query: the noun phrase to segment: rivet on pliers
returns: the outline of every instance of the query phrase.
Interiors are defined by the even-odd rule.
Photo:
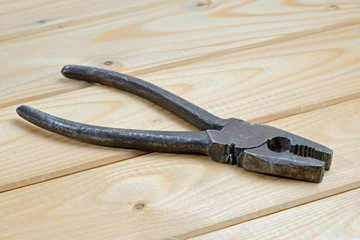
[[[181,153],[199,153],[208,155],[214,161],[224,163],[234,164],[247,170],[262,173],[313,182],[322,182],[324,170],[329,170],[333,153],[331,149],[317,143],[280,129],[266,125],[252,124],[236,118],[225,119],[219,118],[182,98],[152,84],[134,77],[112,71],[91,67],[72,65],[67,65],[61,70],[64,77],[101,84],[124,90],[147,99],[152,102],[166,109],[203,131],[157,131],[110,128],[83,124],[59,118],[24,105],[17,108],[17,113],[26,120],[40,127],[59,134],[92,144],[115,147],[141,149],[153,151]]]

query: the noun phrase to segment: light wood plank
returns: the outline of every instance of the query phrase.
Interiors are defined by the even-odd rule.
[[[166,1],[146,0],[137,1],[125,0],[95,0],[90,2],[79,0],[65,0],[61,1],[47,0],[36,0],[32,1],[20,0],[13,1],[1,2],[0,19],[1,24],[0,29],[1,34],[0,41],[10,40],[25,36],[66,27],[68,26],[81,24],[85,22],[91,22],[100,19],[104,19],[118,15],[126,14],[130,12],[139,12],[144,9],[149,8],[155,8],[159,5],[167,4]]]
[[[315,140],[333,148],[335,153],[332,169],[326,173],[323,183],[317,184],[274,177],[248,172],[234,166],[219,164],[201,156],[155,153],[99,168],[11,191],[1,194],[0,203],[0,236],[5,239],[18,239],[22,237],[40,239],[84,239],[151,239],[176,238],[183,239],[252,219],[344,191],[360,187],[360,162],[358,161],[360,136],[360,99],[275,121],[270,124]]]
[[[168,80],[180,82],[193,80],[197,83],[196,88],[202,91],[192,98],[189,94],[184,95],[201,106],[225,118],[233,117],[242,118],[255,122],[264,122],[304,112],[360,97],[360,70],[359,60],[360,43],[358,40],[360,36],[360,25],[354,26],[280,43],[220,57],[212,58],[199,62],[174,68],[165,69],[161,71],[140,75],[145,79],[151,79],[155,82]],[[214,91],[204,92],[212,87]]]
[[[235,0],[223,2],[218,0],[212,1],[197,1],[179,0],[175,1],[153,0],[152,1],[108,0],[103,1],[95,0],[90,3],[81,0],[69,1],[55,1],[51,0],[41,1],[36,0],[31,2],[23,0],[2,2],[0,13],[0,20],[3,24],[0,27],[1,36],[0,41],[11,40],[20,37],[65,27],[99,20],[103,21],[114,16],[125,15],[132,12],[140,12],[147,9],[158,11],[164,6],[169,9],[173,8],[184,11],[197,12],[205,11],[210,12],[211,17],[227,18],[250,17],[267,17],[271,16],[277,19],[279,15],[297,15],[313,13],[324,15],[341,15],[347,11],[351,12],[359,6],[357,1],[335,1],[330,4],[326,3],[313,3],[305,1],[274,1],[267,3],[260,1],[241,1]],[[211,10],[216,8],[216,12]]]
[[[195,240],[225,239],[229,240],[234,239],[309,239],[360,239],[360,189],[356,189],[351,191],[323,199],[271,215],[263,217],[214,232],[196,237],[190,239]]]
[[[143,75],[145,79],[167,89],[224,118],[235,117],[261,123],[355,98],[360,96],[359,47],[357,26],[276,45],[250,51],[240,54],[235,54],[158,72],[157,74]],[[0,192],[80,171],[144,154],[143,152],[121,149],[112,149],[79,143],[35,128],[20,119],[15,112],[15,106],[0,110],[0,150],[2,157],[0,164]],[[91,124],[117,127],[145,129],[194,130],[192,127],[160,108],[131,95],[104,87],[92,86],[75,92],[42,99],[28,104],[42,110],[64,118]],[[74,88],[88,85],[84,83],[58,78],[62,85]]]
[[[13,105],[41,98],[47,96],[74,90],[74,86],[66,87],[59,80],[58,72],[64,64],[82,64],[112,68],[116,70],[137,75],[153,72],[169,68],[206,60],[212,57],[221,56],[313,34],[354,24],[359,22],[360,3],[349,1],[343,4],[339,4],[339,9],[328,8],[328,5],[293,6],[291,3],[283,4],[279,1],[271,7],[260,1],[250,2],[224,1],[214,2],[209,6],[202,5],[198,7],[192,3],[174,1],[171,5],[157,5],[102,20],[100,19],[78,25],[73,25],[52,31],[42,32],[2,43],[0,47],[0,53],[2,57],[0,75],[1,107]]]

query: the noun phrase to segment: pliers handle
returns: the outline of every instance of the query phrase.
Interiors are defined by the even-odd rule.
[[[226,120],[218,117],[182,98],[168,91],[148,82],[135,77],[120,73],[98,68],[73,65],[68,65],[63,67],[61,73],[67,78],[85,81],[92,83],[96,83],[108,86],[129,92],[146,99],[166,109],[194,126],[200,130],[215,129],[220,130],[229,122]]]
[[[17,113],[26,120],[40,127],[56,133],[88,143],[99,145],[123,148],[131,148],[148,150],[152,151],[186,153],[201,153],[206,154],[208,146],[210,143],[208,136],[205,131],[162,131],[140,130],[103,127],[79,123],[56,117],[28,106],[23,105],[17,108]],[[98,68],[74,65],[66,65],[60,72],[67,78],[105,85],[123,90],[134,94],[144,98],[164,108],[188,122],[201,130],[214,129],[221,129],[227,124],[228,120],[222,119],[168,91],[150,83],[128,75]]]

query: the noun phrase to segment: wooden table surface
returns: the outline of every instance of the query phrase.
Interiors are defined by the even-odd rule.
[[[258,1],[180,1],[156,0],[32,1],[19,0],[0,2],[0,53],[1,59],[0,80],[0,239],[267,239],[360,239],[360,0],[313,1],[308,0]],[[334,150],[333,164],[320,185],[248,172],[238,167],[213,162],[206,156],[155,153],[132,150],[101,147],[78,142],[40,129],[22,120],[15,112],[17,105],[26,104],[60,117],[95,125],[141,129],[167,130],[196,130],[192,126],[152,103],[125,92],[66,79],[59,72],[64,64],[80,64],[106,68],[136,76],[173,92],[223,118],[236,117],[255,123],[264,123],[287,130],[328,146]]]

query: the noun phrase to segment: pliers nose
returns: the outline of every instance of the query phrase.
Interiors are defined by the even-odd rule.
[[[27,106],[21,106],[17,108],[17,113],[26,120],[44,129],[81,141],[93,144],[114,147],[143,149],[153,151],[184,153],[198,153],[207,155],[216,162],[234,164],[247,170],[273,175],[313,182],[321,182],[324,172],[330,168],[332,156],[332,150],[324,146],[280,129],[265,125],[253,124],[236,118],[226,119],[220,118],[189,102],[184,99],[150,83],[134,77],[112,71],[91,67],[72,65],[67,65],[62,69],[62,73],[65,77],[105,85],[127,91],[144,98],[168,110],[203,131],[158,131],[112,128],[83,124],[56,117]]]
[[[333,154],[332,150],[322,145],[283,130],[269,126],[263,125],[257,125],[261,134],[264,138],[264,144],[257,147],[244,150],[242,158],[242,167],[247,170],[302,180],[313,182],[321,182],[324,175],[324,170],[329,170],[330,168]]]

